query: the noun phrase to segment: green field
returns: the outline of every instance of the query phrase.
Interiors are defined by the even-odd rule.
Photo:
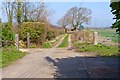
[[[94,31],[97,31],[100,36],[104,37],[109,38],[114,42],[118,42],[118,35],[117,35],[115,30],[113,29],[97,29]]]

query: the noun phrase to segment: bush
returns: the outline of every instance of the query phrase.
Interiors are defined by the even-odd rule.
[[[13,37],[14,38],[12,31],[9,25],[7,24],[9,23],[6,23],[2,24],[2,37],[1,35],[2,39],[2,46],[6,46],[4,45],[9,46],[12,44],[13,44],[13,39],[14,41]]]
[[[49,27],[48,27],[47,31],[46,40],[52,40],[56,38],[58,36],[64,34],[64,29],[54,26],[55,27],[51,26]]]
[[[47,40],[51,40],[55,38],[56,36],[55,35],[55,31],[52,29],[51,29],[47,31],[47,35],[46,38]]]
[[[45,42],[49,40],[49,41],[53,39],[55,39],[55,37],[57,37],[59,35],[63,34],[63,30],[59,28],[54,27],[47,25],[45,24],[47,23],[39,22],[27,22],[23,23],[19,33],[20,33],[20,39],[24,42],[28,41],[27,40],[27,33],[30,33],[30,41],[32,44],[36,44],[36,47],[39,47],[45,43]]]
[[[38,22],[26,22],[22,24],[22,28],[20,30],[20,39],[22,39],[24,41],[28,40],[27,39],[27,33],[30,33],[30,39],[32,43],[36,43],[36,45],[38,45],[42,44],[45,40],[46,28],[45,29],[44,23]]]

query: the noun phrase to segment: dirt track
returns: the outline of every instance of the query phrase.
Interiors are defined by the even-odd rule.
[[[95,54],[93,53],[77,53],[72,50],[67,50],[67,48],[63,49],[58,48],[54,47],[50,49],[39,49],[41,48],[33,49],[20,49],[28,53],[26,56],[10,65],[7,67],[2,69],[3,73],[3,78],[101,78],[105,77],[110,78],[117,78],[118,76],[118,59],[116,58],[108,58],[98,57],[92,56]],[[59,44],[61,43],[63,39],[62,39],[60,43],[57,44]],[[69,42],[71,41],[70,39]]]

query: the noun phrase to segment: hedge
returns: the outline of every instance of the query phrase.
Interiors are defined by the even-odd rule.
[[[14,37],[11,29],[9,25],[7,24],[9,23],[2,23],[2,27],[1,25],[2,28],[0,32],[1,33],[2,45],[3,46],[11,46],[9,45],[14,44],[14,40],[13,42],[14,38]]]
[[[63,34],[63,30],[58,28],[53,28],[55,27],[48,26],[44,23],[40,22],[24,22],[22,25],[22,26],[19,33],[20,35],[20,39],[25,42],[26,42],[27,38],[27,33],[30,33],[30,42],[33,43],[34,43],[38,46],[43,45],[41,44],[45,43],[45,41],[54,39],[56,37],[61,34]]]

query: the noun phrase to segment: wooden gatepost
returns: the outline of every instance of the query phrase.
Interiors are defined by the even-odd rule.
[[[19,34],[15,34],[15,46],[18,50],[19,48]]]
[[[98,32],[94,32],[93,35],[93,44],[96,45],[98,44]]]
[[[27,48],[30,48],[30,35],[31,34],[27,33]]]
[[[15,45],[16,49],[19,49],[19,34],[15,34]],[[30,46],[30,35],[31,34],[27,33],[27,48],[31,47]]]

